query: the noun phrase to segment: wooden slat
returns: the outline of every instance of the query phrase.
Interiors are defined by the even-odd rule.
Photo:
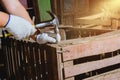
[[[105,59],[97,61],[88,62],[81,64],[76,65],[68,67],[66,67],[64,68],[65,78],[71,77],[76,75],[84,73],[95,70],[105,67],[120,63],[120,55],[110,58]]]
[[[120,78],[120,69],[118,69],[108,72],[98,75],[88,78],[84,79],[85,80],[97,80],[95,79],[100,80],[119,80]]]
[[[68,78],[64,80],[75,80],[73,76],[72,78]]]
[[[33,80],[35,80],[37,72],[36,74],[36,72],[35,59],[34,58],[36,57],[34,57],[36,53],[35,53],[33,45],[35,44],[29,43],[28,42],[29,50],[29,64],[31,68],[31,74],[32,72],[31,76]],[[40,70],[39,69],[39,71],[40,71]],[[38,76],[37,75],[37,77],[38,77]]]
[[[49,46],[47,46],[46,48],[46,52],[47,56],[46,54],[47,60],[47,66],[48,76],[46,77],[49,77],[45,80],[62,80],[63,76],[61,79],[62,73],[62,71],[61,68],[62,70],[61,66],[62,68],[61,63],[61,59],[60,55],[62,54],[58,54],[57,56],[56,52],[56,48],[53,48]],[[59,69],[59,70],[58,71],[58,69]],[[52,76],[52,77],[51,78],[51,76]]]
[[[73,66],[73,64],[74,66],[73,61],[68,61],[64,63],[64,67],[66,67]],[[69,77],[71,78],[64,79],[67,80],[74,80],[74,77]]]
[[[70,45],[63,47],[63,61],[65,61],[75,59],[82,57],[90,56],[95,55],[97,55],[103,53],[114,51],[118,49],[120,49],[120,31],[114,31],[112,32],[111,32],[101,35],[87,38],[81,39],[72,40],[71,42],[67,41],[70,43],[65,42],[68,44],[73,44],[75,45]]]
[[[17,47],[20,61],[19,62],[19,68],[17,73],[20,75],[16,77],[18,78],[16,79],[21,80],[19,79],[24,80],[24,73],[23,75],[24,71],[24,59],[23,54],[24,56],[23,49],[23,45],[22,41],[18,41]]]
[[[46,68],[45,70],[46,66],[46,60],[45,62],[46,58],[45,53],[46,55],[44,48],[41,48],[45,46],[41,46],[40,51],[41,63],[41,71],[42,77],[40,78],[44,80],[45,79],[46,80],[46,72],[45,74]],[[37,56],[36,55],[36,57],[37,57]],[[40,67],[39,66],[39,68],[40,68]]]
[[[63,70],[63,65],[61,61],[62,61],[61,56],[61,54],[58,54],[57,56],[57,60],[58,72],[58,80],[65,80],[63,79],[63,75],[62,68]]]

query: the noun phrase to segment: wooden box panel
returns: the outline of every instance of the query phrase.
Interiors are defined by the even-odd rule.
[[[57,47],[61,47],[60,51],[59,50],[56,52],[60,52],[56,55],[60,54],[59,55],[60,59],[57,59],[58,62],[56,63],[59,63],[58,72],[58,77],[60,77],[61,78],[57,80],[78,80],[74,77],[81,74],[86,74],[93,71],[98,70],[103,68],[111,66],[109,67],[111,67],[117,64],[118,64],[118,67],[116,68],[120,68],[120,54],[119,50],[120,48],[119,39],[120,41],[119,35],[120,37],[119,33],[120,31],[114,31],[112,32],[106,33],[104,34],[91,37],[68,40],[69,41],[64,41],[58,44]],[[78,60],[79,63],[75,64],[74,60]],[[95,59],[92,57],[96,57],[98,56],[100,57]],[[83,60],[81,59],[85,59],[85,61],[79,61],[79,60]],[[111,76],[115,76],[114,74]],[[61,73],[59,73],[60,70]],[[106,56],[109,55],[111,56]],[[53,46],[55,46],[54,44]],[[61,71],[62,69],[62,73]],[[91,58],[93,59],[90,59]],[[105,71],[104,72],[105,74]]]

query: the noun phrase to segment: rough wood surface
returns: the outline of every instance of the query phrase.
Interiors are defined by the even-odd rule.
[[[101,60],[96,61],[88,62],[81,64],[71,66],[67,67],[64,68],[65,78],[74,76],[80,74],[95,70],[105,67],[113,65],[120,63],[120,55],[114,57],[108,58]]]
[[[65,61],[75,59],[82,57],[90,56],[95,55],[102,54],[100,53],[105,53],[117,50],[118,49],[120,49],[120,30],[116,31],[115,31],[103,34],[98,36],[90,37],[82,39],[78,39],[70,41],[68,41],[69,43],[66,42],[68,45],[65,46],[64,44],[65,47],[63,47],[63,61]],[[70,44],[74,44],[73,45],[69,45]]]
[[[85,80],[120,80],[120,69],[118,69],[108,72],[98,75],[88,78],[84,79]]]

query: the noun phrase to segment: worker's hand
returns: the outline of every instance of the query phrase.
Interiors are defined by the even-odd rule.
[[[23,18],[13,15],[10,15],[9,18],[8,22],[6,24],[5,29],[17,39],[20,40],[24,38],[26,38],[32,35],[33,35],[36,30],[35,27],[32,26],[28,21]]]
[[[40,44],[44,44],[48,42],[51,43],[56,43],[56,39],[55,39],[52,37],[48,36],[48,34],[46,33],[41,33],[43,34],[38,34],[36,38],[36,41]]]

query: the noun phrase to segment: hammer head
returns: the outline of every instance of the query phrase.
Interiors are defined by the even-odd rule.
[[[53,12],[47,11],[52,18],[51,22],[50,20],[51,25],[55,26],[56,30],[58,28],[59,22],[57,17]]]
[[[59,42],[61,41],[61,36],[60,36],[58,27],[59,23],[57,16],[53,13],[49,11],[46,11],[51,15],[52,19],[50,22],[54,27],[54,30],[56,34],[56,41]]]

